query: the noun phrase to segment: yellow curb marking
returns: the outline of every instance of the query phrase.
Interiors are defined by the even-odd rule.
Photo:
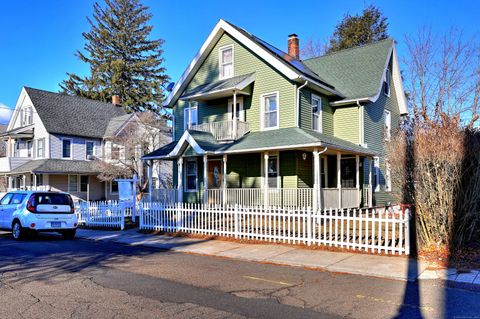
[[[434,309],[432,307],[426,306],[420,306],[409,304],[398,303],[391,300],[386,300],[382,298],[378,298],[371,296],[360,295],[356,295],[357,298],[360,299],[367,299],[371,301],[373,301],[385,303],[397,306],[404,306],[412,308],[418,308],[427,312],[432,312]]]
[[[262,281],[266,282],[273,283],[286,286],[291,286],[294,285],[286,282],[278,281],[277,281],[261,278],[250,276],[243,276],[243,278],[254,280]]]

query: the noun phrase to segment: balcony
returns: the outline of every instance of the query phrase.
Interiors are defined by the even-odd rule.
[[[250,131],[250,127],[249,123],[243,121],[237,120],[228,120],[230,121],[210,122],[192,126],[191,129],[198,131],[211,133],[217,141],[233,141],[238,139],[242,137]]]
[[[7,173],[16,168],[26,163],[27,162],[32,160],[32,158],[26,157],[0,157],[0,173]]]

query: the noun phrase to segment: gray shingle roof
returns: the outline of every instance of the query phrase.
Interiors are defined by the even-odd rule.
[[[360,154],[373,155],[376,153],[371,150],[350,142],[331,136],[326,135],[315,131],[292,127],[266,131],[252,132],[232,143],[218,143],[210,133],[189,130],[188,132],[202,149],[208,153],[223,154],[249,152],[260,151],[268,149],[272,150],[279,149],[294,149],[299,147],[318,146],[343,151]],[[169,144],[151,153],[143,156],[147,158],[165,157],[174,149],[178,141]]]
[[[302,61],[306,66],[317,73],[329,83],[335,86],[335,88],[345,95],[347,100],[375,96],[378,92],[383,75],[387,58],[394,41],[393,39],[386,39],[375,43],[343,50],[333,53]]]
[[[120,107],[116,107],[109,103],[102,102],[88,99],[26,87],[25,89],[32,102],[46,129],[49,133],[56,134],[79,136],[94,138],[103,138],[110,123],[113,118],[121,119],[127,113]]]
[[[79,174],[98,174],[100,171],[98,165],[96,161],[71,160],[51,159],[43,159],[39,160],[33,160],[26,163],[10,171],[9,174],[30,173],[42,173]]]
[[[230,78],[209,83],[201,85],[184,92],[180,99],[187,99],[191,97],[204,95],[210,93],[234,89],[243,90],[245,87],[253,82],[255,78],[253,73],[237,76]]]

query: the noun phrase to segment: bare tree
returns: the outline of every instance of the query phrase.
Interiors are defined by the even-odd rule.
[[[326,41],[316,40],[309,38],[302,47],[301,50],[301,55],[302,59],[305,59],[317,57],[324,55],[328,48],[328,38]]]
[[[461,125],[473,126],[479,117],[478,110],[480,94],[480,82],[479,43],[472,39],[465,39],[461,32],[453,29],[443,36],[436,36],[427,28],[422,28],[415,37],[407,36],[406,41],[408,52],[407,59],[405,59],[406,69],[406,91],[408,92],[410,105],[415,119],[424,122],[440,122],[443,114],[451,118],[458,117]]]
[[[136,114],[129,124],[122,130],[120,134],[112,139],[112,149],[110,158],[114,160],[107,160],[99,161],[98,164],[101,172],[98,176],[100,180],[107,181],[122,177],[130,177],[134,175],[141,177],[145,177],[145,164],[142,162],[141,157],[163,146],[171,141],[171,136],[170,129],[167,125],[166,120],[152,112],[144,112]],[[157,169],[160,184],[166,188],[172,186],[171,163],[167,161],[159,161]],[[144,193],[148,186],[148,180],[145,178],[138,180],[138,188],[140,193]]]

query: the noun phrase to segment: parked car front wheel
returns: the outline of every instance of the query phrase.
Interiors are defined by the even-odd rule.
[[[23,239],[25,231],[23,230],[20,222],[19,221],[15,221],[13,224],[12,229],[12,235],[15,240],[19,240]]]

